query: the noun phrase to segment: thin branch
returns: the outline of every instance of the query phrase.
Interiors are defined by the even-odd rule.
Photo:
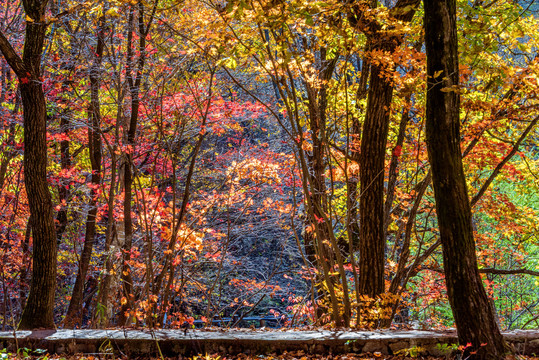
[[[518,150],[520,145],[536,124],[539,120],[539,116],[537,116],[527,127],[521,135],[515,144],[512,149],[505,157],[496,167],[493,171],[488,179],[487,179],[478,192],[471,200],[471,206],[473,207],[478,201],[485,192],[489,186],[499,173],[505,164],[515,155]]]
[[[53,23],[57,22],[62,18],[66,16],[74,13],[79,10],[88,8],[88,5],[84,4],[77,4],[77,5],[62,12],[56,15],[47,22],[46,23],[47,26]]]
[[[526,269],[503,269],[487,268],[478,269],[480,273],[495,274],[510,275],[521,274],[525,274],[535,276],[539,276],[539,271],[535,271]]]
[[[480,268],[479,273],[487,274],[510,275],[526,275],[539,276],[539,271],[535,271],[527,269],[506,269],[484,268]],[[422,270],[428,270],[443,274],[444,272],[442,267],[422,266],[417,268],[418,272]]]

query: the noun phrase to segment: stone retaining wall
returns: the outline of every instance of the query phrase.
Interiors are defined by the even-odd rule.
[[[404,331],[302,331],[226,330],[222,331],[192,330],[185,332],[181,330],[157,330],[153,331],[123,330],[38,330],[34,331],[0,332],[0,349],[6,348],[11,352],[16,352],[17,348],[44,349],[50,353],[65,354],[85,353],[90,354],[101,354],[112,353],[128,355],[159,354],[170,356],[180,355],[189,356],[209,353],[246,354],[266,354],[302,350],[308,353],[322,354],[379,352],[383,354],[405,354],[410,351],[417,351],[424,355],[442,356],[448,355],[453,345],[457,343],[456,333],[451,331],[420,331],[416,330]],[[513,345],[519,355],[539,355],[539,331],[535,330],[504,332],[505,339]]]

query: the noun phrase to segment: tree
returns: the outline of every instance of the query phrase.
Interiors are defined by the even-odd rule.
[[[129,30],[127,40],[127,60],[126,75],[131,97],[131,112],[127,134],[126,143],[130,146],[134,146],[137,132],[137,125],[139,120],[140,98],[140,89],[143,77],[143,73],[146,60],[146,38],[149,32],[155,13],[158,0],[155,0],[146,24],[144,19],[145,13],[145,6],[142,1],[138,1],[136,5],[137,12],[135,20],[135,5],[132,5],[129,15]],[[130,253],[133,242],[133,231],[132,206],[134,173],[133,164],[133,154],[128,151],[125,155],[124,182],[124,207],[125,241],[123,247],[123,265],[122,272],[123,294],[127,301],[122,307],[120,315],[120,324],[123,325],[130,319],[127,315],[128,310],[133,309],[132,298],[133,281],[130,273],[131,271],[129,264],[131,257]],[[133,42],[133,38],[135,34],[135,21],[138,27],[139,44],[138,45],[139,56],[137,60],[134,59]]]
[[[459,342],[464,345],[471,343],[465,350],[471,357],[481,359],[501,359],[507,348],[495,320],[494,311],[485,291],[477,265],[470,204],[468,196],[460,146],[460,121],[459,117],[460,105],[457,31],[456,24],[456,0],[445,0],[443,1],[424,1],[425,13],[425,36],[427,59],[426,131],[428,155],[431,166],[438,221],[442,245],[445,276],[448,296],[457,327]]]
[[[102,144],[100,131],[101,115],[100,111],[99,94],[100,81],[101,73],[100,69],[104,50],[104,17],[100,17],[97,32],[97,43],[94,62],[89,69],[90,93],[91,91],[89,109],[88,140],[89,154],[92,171],[91,182],[93,186],[90,193],[89,206],[86,223],[84,244],[79,267],[67,313],[64,322],[64,326],[71,327],[82,323],[82,307],[84,286],[95,240],[96,230],[97,200],[98,194],[97,190],[101,182]]]
[[[23,108],[24,130],[24,172],[26,191],[28,195],[29,205],[32,220],[33,248],[33,265],[30,292],[19,326],[20,329],[44,328],[54,328],[54,322],[53,312],[56,283],[57,244],[52,202],[47,180],[46,111],[46,102],[42,86],[41,69],[41,62],[47,24],[45,18],[45,12],[48,0],[29,0],[23,2],[26,18],[25,40],[22,58],[17,54],[4,34],[0,31],[0,50],[8,63],[19,79]]]
[[[359,157],[360,173],[359,244],[360,257],[359,262],[359,290],[362,295],[366,295],[373,299],[385,292],[384,270],[385,260],[386,234],[384,227],[384,178],[387,140],[389,128],[390,112],[394,86],[394,82],[388,74],[394,71],[395,64],[379,61],[371,66],[369,90],[368,89],[366,114],[361,136],[361,149]],[[365,30],[373,52],[391,55],[402,42],[402,34],[396,34],[392,26],[388,27],[389,31],[374,19],[367,24]],[[396,21],[410,23],[420,2],[416,0],[399,0],[390,13],[391,17]],[[356,11],[353,23],[364,16]]]

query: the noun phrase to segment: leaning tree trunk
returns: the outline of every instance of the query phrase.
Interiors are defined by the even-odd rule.
[[[100,129],[100,121],[101,117],[100,112],[99,94],[100,78],[100,70],[104,48],[103,18],[100,18],[100,25],[97,30],[97,46],[95,52],[95,59],[94,64],[90,69],[89,80],[90,78],[90,109],[89,113],[90,123],[88,127],[88,134],[89,154],[92,171],[91,180],[92,187],[90,193],[89,208],[87,216],[84,244],[78,271],[70,302],[64,323],[64,327],[73,327],[77,325],[82,325],[82,307],[84,286],[91,257],[95,240],[96,226],[97,204],[98,188],[101,182],[101,170],[102,148]]]
[[[471,216],[471,209],[467,191],[460,146],[459,121],[460,104],[458,83],[459,79],[457,34],[456,25],[456,0],[441,0],[439,1],[424,1],[425,13],[425,37],[427,57],[427,76],[426,129],[428,154],[431,165],[438,221],[443,249],[443,256],[447,293],[457,327],[459,342],[464,345],[471,342],[472,346],[465,349],[466,355],[476,359],[501,359],[507,349],[506,345],[497,325],[492,305],[487,296],[478,270]]]
[[[46,30],[45,18],[46,0],[31,0],[23,2],[27,20],[26,27],[25,41],[22,59],[18,56],[9,42],[0,32],[0,50],[19,79],[23,108],[24,130],[24,168],[25,184],[32,221],[33,247],[33,265],[30,291],[24,311],[19,325],[19,329],[48,328],[54,328],[54,296],[56,284],[57,245],[52,202],[47,180],[46,103],[42,85],[40,65]]]

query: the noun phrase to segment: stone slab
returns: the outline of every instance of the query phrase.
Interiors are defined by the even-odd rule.
[[[188,356],[217,352],[231,354],[247,353],[252,354],[264,354],[303,350],[308,353],[324,354],[374,352],[380,352],[384,354],[405,353],[410,349],[417,349],[424,355],[444,356],[443,344],[451,345],[457,343],[457,336],[455,331],[423,331],[419,330],[397,331],[384,330],[378,331],[298,330],[283,330],[275,331],[231,329],[210,331],[206,330],[127,330],[48,330],[0,332],[0,349],[4,348],[16,352],[16,348],[45,349],[50,353],[65,354],[83,353],[92,354],[102,354],[113,353],[127,355],[161,354],[168,356]],[[539,330],[504,332],[505,339],[512,344],[520,355],[539,355]]]

